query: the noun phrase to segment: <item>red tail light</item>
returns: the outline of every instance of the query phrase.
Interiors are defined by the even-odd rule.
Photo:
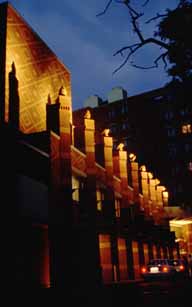
[[[168,272],[168,269],[165,265],[162,269],[163,272]]]
[[[142,267],[141,270],[142,273],[146,273],[147,272],[147,268],[146,267]]]
[[[179,268],[182,272],[184,269],[185,269],[183,265],[180,265]]]

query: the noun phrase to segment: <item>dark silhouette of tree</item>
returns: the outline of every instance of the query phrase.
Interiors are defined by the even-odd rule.
[[[192,29],[192,4],[188,1],[182,1],[182,4],[173,11],[168,11],[166,17],[159,23],[158,30],[155,35],[160,37],[162,40],[167,42],[169,46],[169,51],[167,55],[167,58],[171,65],[171,67],[168,71],[169,75],[173,76],[181,81],[185,81],[192,78],[192,37],[190,33],[190,29]]]
[[[138,40],[138,42],[131,45],[124,46],[115,52],[113,56],[120,55],[124,56],[124,60],[118,68],[113,72],[115,73],[128,63],[135,67],[143,69],[149,69],[158,67],[160,61],[162,61],[169,75],[178,80],[183,81],[191,77],[192,61],[192,37],[190,34],[190,29],[192,29],[192,1],[182,0],[178,0],[178,4],[176,8],[171,10],[170,9],[166,9],[164,14],[157,13],[155,16],[144,22],[147,24],[154,22],[154,29],[156,25],[159,30],[155,31],[153,37],[145,37],[145,36],[140,25],[140,19],[144,17],[144,13],[140,13],[134,7],[134,0],[110,0],[102,12],[96,16],[103,16],[109,9],[112,3],[114,2],[124,6],[128,11],[130,18],[130,24]],[[142,65],[144,66],[137,65],[134,61],[134,54],[147,45],[153,45],[159,46],[162,51],[153,61],[152,65],[148,66]],[[150,0],[146,0],[145,2],[141,1],[141,7],[144,7],[147,11],[147,5]],[[168,69],[168,61],[171,66]]]

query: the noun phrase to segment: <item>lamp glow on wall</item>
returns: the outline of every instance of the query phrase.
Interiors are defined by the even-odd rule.
[[[140,168],[140,169],[142,172],[146,172],[146,166],[144,165],[143,164]]]
[[[136,155],[134,153],[130,153],[129,156],[131,162],[134,162],[136,159]]]
[[[148,178],[151,179],[153,178],[153,174],[150,172],[148,172]]]
[[[166,189],[163,191],[162,192],[163,204],[164,206],[168,206],[169,193]]]

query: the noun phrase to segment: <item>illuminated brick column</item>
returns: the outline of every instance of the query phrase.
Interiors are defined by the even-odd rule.
[[[49,205],[49,233],[50,243],[51,275],[51,287],[56,288],[67,289],[71,290],[72,286],[74,273],[73,271],[74,267],[73,258],[73,247],[74,243],[72,239],[73,235],[72,221],[72,184],[71,151],[71,103],[70,98],[64,90],[65,89],[61,87],[57,101],[59,105],[59,131],[60,137],[51,132],[51,199]]]
[[[145,214],[148,215],[150,214],[150,209],[149,200],[150,196],[149,191],[148,174],[147,169],[146,171],[146,166],[144,165],[143,164],[140,168],[141,180],[141,184],[142,192],[144,200],[144,206]]]
[[[114,209],[115,204],[115,200],[113,184],[113,139],[109,134],[109,129],[105,129],[102,134],[102,139],[104,155],[104,166],[106,170],[106,182],[107,188],[105,193],[104,212],[105,217],[110,223],[114,221],[115,217],[115,207]]]
[[[113,141],[112,137],[109,136],[109,129],[105,129],[103,132],[103,136],[104,154],[104,165],[106,170],[107,182],[110,186],[112,185],[113,169],[113,156],[112,151],[113,145]]]
[[[156,188],[157,192],[157,204],[159,207],[163,207],[163,191],[165,191],[165,187],[160,185],[159,184]]]
[[[152,214],[154,206],[156,205],[156,179],[153,178],[153,174],[149,172],[148,171],[149,185],[149,189],[150,199],[152,203],[151,202],[150,210],[150,214]]]
[[[127,162],[127,151],[125,151],[123,150],[124,144],[119,144],[117,148],[118,149],[119,157],[119,176],[121,179],[121,186],[123,191],[122,192],[126,191],[128,187],[128,179]]]
[[[126,224],[130,221],[128,221],[129,211],[128,213],[129,201],[128,182],[128,178],[127,159],[127,151],[125,151],[123,150],[124,144],[120,143],[117,148],[118,152],[118,155],[116,161],[117,176],[121,179],[121,192],[122,196],[121,207],[121,213],[120,217],[121,219],[121,223]]]
[[[80,286],[84,288],[85,291],[92,292],[101,281],[100,255],[99,252],[99,235],[97,232],[97,227],[96,223],[97,219],[96,185],[96,179],[95,156],[95,123],[91,116],[89,109],[85,114],[84,119],[84,139],[86,159],[86,169],[87,177],[85,181],[85,187],[84,191],[85,195],[84,209],[86,213],[87,217],[84,221],[84,225],[80,233],[80,273]]]
[[[102,134],[102,139],[104,155],[104,166],[106,170],[106,185],[107,187],[105,193],[105,198],[103,210],[105,223],[112,226],[116,223],[115,208],[115,196],[113,183],[113,176],[114,172],[113,167],[113,139],[109,134],[109,129],[105,129]],[[111,252],[112,256],[113,276],[113,280],[115,281],[120,278],[119,277],[118,255],[117,248],[117,240],[115,235],[111,235]]]
[[[156,202],[155,219],[157,224],[165,224],[165,222],[166,222],[164,218],[163,197],[163,191],[165,191],[166,190],[164,186],[159,185],[160,183],[160,182],[157,178],[156,181]]]
[[[59,122],[59,112],[60,104],[58,103],[52,103],[51,100],[50,96],[48,96],[48,100],[46,106],[46,127],[47,131],[52,131],[57,134],[59,135],[60,131]]]
[[[130,160],[131,170],[132,184],[134,191],[134,201],[135,203],[139,203],[139,171],[138,162],[135,162],[136,158],[136,156],[135,155],[131,153],[129,156]]]
[[[84,118],[84,124],[85,132],[84,130],[85,140],[85,147],[86,159],[86,163],[87,169],[86,170],[87,174],[91,175],[95,175],[95,122],[92,118],[91,120],[91,114],[89,110],[88,110],[85,115]]]

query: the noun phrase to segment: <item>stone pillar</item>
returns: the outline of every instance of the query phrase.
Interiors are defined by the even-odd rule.
[[[95,123],[91,116],[89,109],[84,116],[84,139],[86,159],[86,169],[87,177],[85,181],[85,189],[84,187],[85,198],[84,196],[85,203],[81,205],[85,205],[84,211],[86,214],[86,219],[84,219],[79,235],[80,241],[80,274],[80,285],[82,293],[88,296],[92,294],[101,283],[101,270],[100,266],[99,243],[99,234],[97,231],[97,227],[96,223],[97,215],[96,188],[96,178],[95,155]]]
[[[105,192],[105,198],[103,212],[104,210],[104,216],[105,220],[109,223],[114,223],[115,221],[115,200],[113,184],[113,140],[111,136],[109,136],[109,129],[105,129],[102,134],[102,138],[104,155],[104,166],[106,170],[106,184],[107,188]]]
[[[132,184],[134,191],[134,202],[138,204],[139,204],[139,175],[138,162],[134,161],[136,160],[136,158],[135,154],[131,153],[129,156],[130,160],[131,170]]]
[[[148,178],[148,174],[146,168],[145,164],[144,166],[143,164],[140,168],[141,180],[141,185],[143,197],[144,205],[145,215],[149,215],[150,214],[149,199],[150,198],[149,195],[149,189]]]
[[[74,242],[74,235],[72,226],[73,222],[72,213],[72,178],[71,155],[71,99],[64,91],[63,86],[59,92],[57,102],[59,105],[59,136],[51,132],[51,150],[50,154],[51,158],[51,178],[50,182],[51,184],[50,189],[51,195],[49,205],[49,230],[51,269],[51,287],[54,288],[66,290],[67,294],[73,287],[75,271],[74,273],[74,264],[75,263],[73,250]]]
[[[155,206],[156,202],[156,181],[153,177],[153,174],[149,172],[148,171],[149,185],[149,191],[150,199],[152,203],[151,204],[150,210],[150,214],[152,214],[154,206]]]
[[[123,150],[124,144],[120,143],[117,147],[118,152],[118,156],[114,159],[116,166],[116,172],[118,176],[121,180],[121,195],[122,193],[121,207],[120,220],[122,225],[127,225],[129,222],[129,216],[130,218],[129,209],[129,200],[128,181],[128,177],[127,158],[127,151],[125,151]]]
[[[109,129],[105,129],[103,132],[103,136],[104,152],[104,164],[106,171],[107,180],[110,185],[112,184],[113,168],[113,156],[112,152],[113,146],[113,141],[112,137],[109,136]]]
[[[59,135],[60,131],[59,122],[59,112],[60,104],[58,103],[52,103],[51,100],[50,96],[48,94],[48,100],[46,106],[46,127],[47,131],[52,131],[57,134]]]
[[[166,190],[165,189],[162,193],[163,197],[163,206],[165,207],[169,205],[169,192]]]
[[[168,226],[168,222],[165,218],[164,220],[164,209],[163,196],[163,192],[167,189],[163,186],[159,185],[156,186],[157,194],[157,213],[158,219],[157,219],[159,224],[166,226]]]
[[[163,207],[163,191],[165,191],[165,187],[160,185],[159,187],[159,185],[156,187],[157,191],[157,204],[159,207]]]
[[[127,161],[127,152],[123,150],[124,145],[123,144],[119,144],[117,148],[119,153],[119,176],[121,180],[121,187],[123,191],[126,191],[128,186],[128,178]]]

